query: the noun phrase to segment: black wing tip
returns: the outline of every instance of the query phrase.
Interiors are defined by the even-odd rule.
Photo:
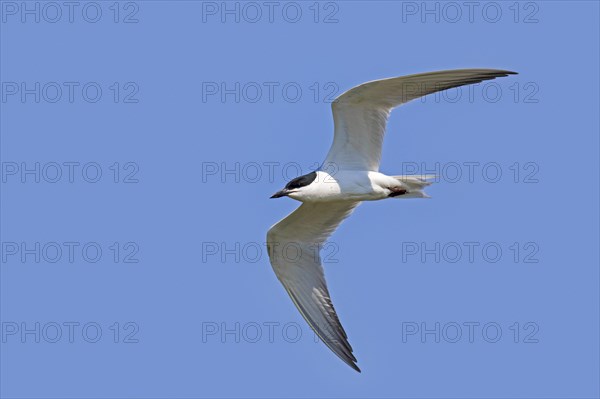
[[[434,74],[452,72],[462,72],[466,73],[477,74],[477,73],[482,74],[501,77],[500,76],[516,75],[520,73],[515,71],[493,68],[488,68],[482,67],[484,68],[478,67],[480,68],[472,68],[452,69],[442,70],[422,73],[425,74]],[[410,76],[417,76],[423,74],[417,74],[415,75],[407,75]]]
[[[472,72],[476,73],[478,72],[484,75],[491,77],[489,78],[503,77],[511,75],[518,75],[519,73],[514,71],[508,70],[498,69],[482,68],[480,69],[473,69],[455,70],[458,71]],[[447,72],[445,71],[440,71],[443,72]]]
[[[508,70],[494,69],[483,69],[483,75],[487,75],[491,78],[501,77],[505,77],[511,75],[518,75],[518,72]]]
[[[361,373],[361,369],[357,366],[357,360],[353,353],[350,353],[350,357],[346,358],[347,357],[340,357],[343,361],[353,369],[359,373]]]
[[[514,71],[504,70],[497,71],[502,74],[502,76],[514,75],[518,75],[519,73]]]

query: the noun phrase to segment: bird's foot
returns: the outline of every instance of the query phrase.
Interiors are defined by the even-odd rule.
[[[406,189],[398,187],[389,188],[390,192],[391,191],[388,197],[394,197],[403,195],[409,192]]]

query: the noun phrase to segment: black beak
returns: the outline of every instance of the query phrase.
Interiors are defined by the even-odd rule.
[[[275,198],[279,198],[285,196],[287,196],[289,194],[289,190],[285,189],[282,190],[277,192],[269,198],[271,198],[271,199]]]

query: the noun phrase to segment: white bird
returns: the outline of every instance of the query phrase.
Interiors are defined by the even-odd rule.
[[[368,82],[353,88],[339,96],[332,104],[335,129],[333,143],[324,162],[318,170],[292,180],[280,191],[274,194],[271,198],[287,196],[302,202],[301,206],[269,229],[267,236],[268,252],[273,269],[299,311],[318,336],[334,353],[355,370],[360,372],[352,349],[331,301],[318,250],[344,219],[363,201],[395,198],[428,197],[421,189],[430,184],[425,180],[428,176],[389,176],[378,172],[387,119],[392,109],[404,103],[435,92],[515,74],[511,71],[487,69],[462,69],[425,73]],[[324,169],[336,171],[330,174]]]

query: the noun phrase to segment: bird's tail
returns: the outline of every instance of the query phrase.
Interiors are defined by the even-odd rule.
[[[395,197],[393,198],[431,198],[422,190],[433,183],[427,180],[437,179],[437,175],[432,175],[403,175],[391,176],[399,181],[407,188],[407,193],[403,195]]]

